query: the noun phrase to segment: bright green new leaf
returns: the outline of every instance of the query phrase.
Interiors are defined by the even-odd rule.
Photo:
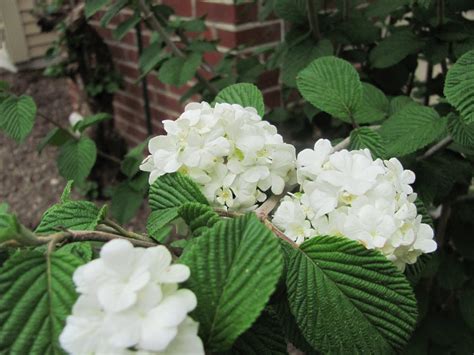
[[[357,72],[350,63],[341,59],[334,57],[322,57],[314,61],[307,67],[298,74],[297,81],[298,88],[303,97],[316,107],[346,122],[351,122],[351,117],[356,111],[362,99],[363,89]]]
[[[179,207],[188,202],[196,202],[207,205],[208,203],[206,199],[200,190],[200,188],[188,177],[180,173],[170,173],[172,174],[167,174],[160,177],[151,185],[149,195],[149,204],[152,211],[163,210],[169,208]]]
[[[403,156],[414,152],[436,141],[446,130],[447,122],[446,118],[441,118],[437,112],[432,108],[413,104],[409,104],[386,120],[382,125],[379,132],[386,143],[387,156]]]
[[[386,153],[384,143],[382,137],[375,131],[367,127],[362,127],[353,130],[350,134],[350,149],[354,150],[366,148],[370,150],[373,158],[386,158]]]
[[[293,249],[288,266],[286,281],[290,309],[307,341],[322,353],[359,354],[386,354],[401,350],[407,343],[415,326],[417,317],[417,306],[413,292],[407,280],[394,264],[377,251],[367,249],[358,242],[339,237],[319,236],[304,242],[299,249]]]
[[[101,209],[91,202],[87,201],[74,201],[70,200],[51,206],[43,215],[41,221],[35,232],[41,234],[51,234],[57,232],[63,228],[73,230],[94,230],[97,225],[103,219],[106,212],[105,206]]]
[[[257,218],[253,213],[241,217],[222,221],[216,224],[199,238],[195,239],[192,247],[187,249],[180,260],[191,268],[191,277],[184,285],[196,294],[199,305],[192,315],[200,324],[200,334],[208,351],[223,351],[229,349],[236,339],[249,328],[259,316],[275,289],[278,280],[282,271],[283,263],[278,240]]]
[[[298,73],[310,64],[313,60],[325,56],[333,55],[333,47],[331,41],[324,39],[316,43],[311,39],[309,38],[288,48],[285,52],[281,66],[281,78],[283,83],[291,87],[296,87],[296,80]]]
[[[380,121],[386,118],[388,114],[389,108],[389,102],[387,98],[383,92],[379,89],[373,85],[368,83],[362,83],[363,89],[363,94],[362,99],[360,104],[357,108],[354,114],[354,118],[357,123],[371,123],[376,121]]]
[[[61,250],[45,256],[43,252],[31,250],[15,254],[0,269],[0,333],[0,348],[4,354],[60,354],[64,353],[59,344],[58,338],[64,326],[66,317],[71,313],[72,306],[77,297],[72,279],[72,274],[77,267],[84,263],[84,260],[66,251]]]
[[[449,103],[457,109],[461,115],[462,119],[466,121],[467,124],[474,123],[474,54],[474,50],[471,50],[460,57],[457,61],[448,71],[445,82],[444,93]]]
[[[4,131],[9,136],[19,142],[23,141],[31,131],[34,125],[36,110],[36,104],[30,96],[24,96],[16,97],[12,96],[3,101],[0,105],[0,129]]]
[[[58,160],[57,160],[59,172],[66,180],[73,180],[78,182],[86,179],[95,163],[97,154],[96,145],[89,137],[82,137],[77,140],[71,140],[62,145],[59,152]]]
[[[251,107],[255,108],[260,116],[264,116],[265,110],[263,96],[261,92],[255,85],[248,83],[237,83],[229,86],[219,92],[215,100],[216,103],[223,103],[238,104],[244,107]]]
[[[177,86],[181,86],[185,84],[195,76],[196,72],[201,64],[202,60],[202,53],[193,53],[184,58],[178,57],[174,57],[167,60],[163,63],[159,70],[158,75],[159,79],[164,83]]]
[[[369,57],[371,64],[374,68],[386,68],[395,65],[409,55],[414,54],[421,50],[424,45],[424,41],[408,30],[401,30],[391,34],[390,36],[383,39],[375,48],[371,50]]]
[[[86,18],[88,18],[92,16],[96,13],[103,7],[109,3],[109,0],[86,0],[85,2],[85,6],[84,11]]]

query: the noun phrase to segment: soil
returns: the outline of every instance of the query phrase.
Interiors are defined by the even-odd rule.
[[[57,152],[55,148],[48,147],[39,154],[37,150],[37,146],[45,135],[54,127],[44,119],[37,117],[33,131],[21,145],[0,132],[0,202],[7,202],[11,211],[17,215],[22,224],[33,229],[38,223],[44,211],[57,201],[64,187],[65,181],[58,173],[55,161]],[[40,112],[59,121],[67,121],[71,110],[66,83],[64,79],[45,78],[39,71],[32,71],[15,74],[4,73],[0,74],[0,79],[9,82],[13,92],[18,95],[25,94],[33,97]]]
[[[8,203],[10,211],[16,214],[22,224],[33,229],[37,226],[45,210],[58,201],[66,182],[59,174],[56,165],[57,147],[47,147],[39,154],[36,148],[40,142],[54,126],[43,118],[37,117],[33,130],[24,142],[20,144],[0,132],[0,203],[4,202]],[[45,78],[40,71],[28,71],[15,74],[5,73],[0,73],[0,79],[9,82],[13,93],[20,95],[29,95],[34,98],[39,112],[67,125],[71,108],[66,79]],[[143,232],[148,211],[146,207],[142,206],[137,216],[126,226]],[[82,198],[77,192],[72,194],[76,198]],[[105,201],[96,201],[98,205],[103,205]]]

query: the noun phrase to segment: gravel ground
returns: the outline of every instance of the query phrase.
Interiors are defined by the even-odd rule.
[[[7,202],[11,209],[19,218],[22,223],[28,227],[33,228],[37,225],[44,211],[51,205],[57,201],[65,184],[64,179],[59,176],[55,162],[57,152],[55,148],[47,147],[40,155],[36,148],[40,141],[54,126],[38,117],[32,132],[22,145],[17,143],[0,132],[0,202]],[[4,73],[0,74],[0,80],[4,80],[10,83],[12,91],[18,95],[25,94],[33,97],[40,112],[61,121],[66,120],[71,110],[66,83],[65,79],[54,79],[42,77],[41,72],[33,71],[13,75]]]

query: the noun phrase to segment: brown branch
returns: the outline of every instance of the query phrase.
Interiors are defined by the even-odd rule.
[[[143,18],[146,23],[155,31],[159,34],[166,44],[170,49],[174,55],[181,58],[185,58],[186,56],[184,52],[180,50],[172,40],[148,6],[144,0],[139,0],[138,5],[140,9],[143,14]],[[212,94],[217,95],[218,91],[204,76],[197,71],[195,75],[196,77]]]
[[[266,219],[262,221],[266,227],[270,229],[278,238],[292,245],[292,247],[297,248],[299,248],[298,244],[297,244],[287,236],[281,231],[272,223],[267,219]]]

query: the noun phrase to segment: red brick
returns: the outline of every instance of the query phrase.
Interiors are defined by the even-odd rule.
[[[204,59],[209,65],[213,66],[220,62],[220,61],[224,55],[222,54],[224,53],[216,52],[207,52],[205,53],[204,54]]]
[[[234,48],[240,45],[254,46],[257,45],[275,42],[281,40],[281,27],[279,23],[254,28],[242,30],[236,32],[217,29],[219,41],[220,39],[219,45],[228,48]]]
[[[281,106],[282,101],[281,100],[281,96],[280,91],[278,88],[274,91],[272,91],[264,93],[264,101],[266,105],[267,106],[271,108]]]
[[[192,5],[191,0],[162,0],[162,4],[172,7],[177,15],[182,16],[189,17],[193,16],[192,9]]]
[[[278,85],[279,81],[279,71],[277,70],[271,70],[273,71],[268,71],[263,73],[258,79],[257,86],[262,90],[266,88],[267,88]]]
[[[258,20],[258,5],[255,3],[250,3],[238,5],[228,4],[211,3],[204,1],[197,0],[196,9],[198,17],[206,15],[206,20],[210,21],[221,22],[232,24],[238,24],[256,21]]]
[[[138,79],[140,75],[139,69],[137,67],[133,66],[133,63],[118,61],[115,62],[117,70],[122,74],[122,75],[134,80]]]
[[[178,112],[184,111],[183,110],[183,106],[178,100],[171,97],[165,95],[161,93],[157,92],[150,91],[151,105],[159,109],[161,107]]]

